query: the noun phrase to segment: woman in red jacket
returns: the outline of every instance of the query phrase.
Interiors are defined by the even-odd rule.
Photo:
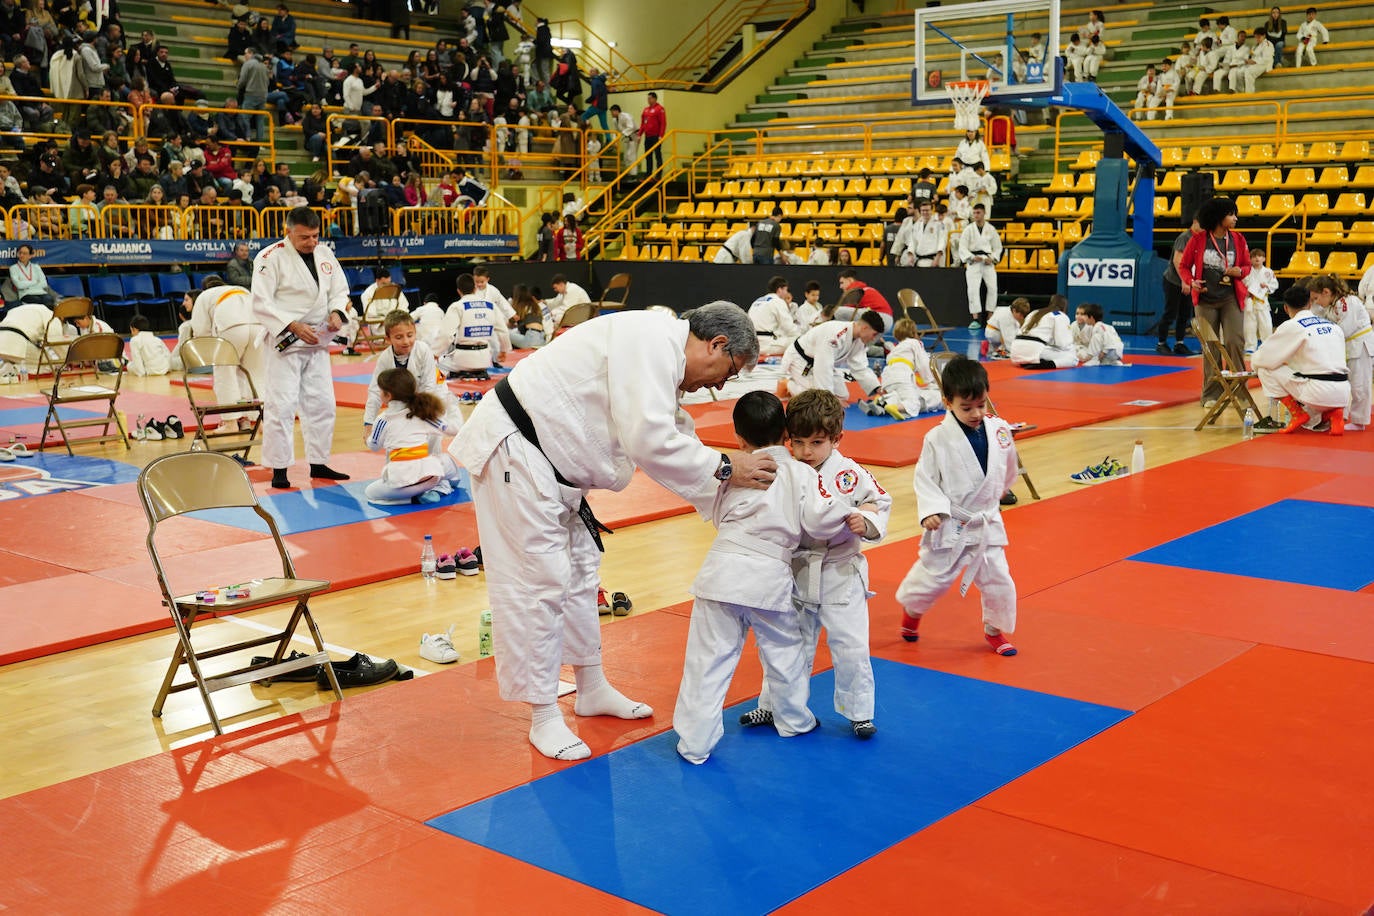
[[[1243,236],[1234,230],[1238,216],[1235,203],[1227,198],[1212,198],[1198,209],[1197,220],[1203,231],[1193,236],[1184,249],[1178,269],[1184,291],[1191,291],[1197,319],[1208,323],[1218,334],[1233,366],[1243,367],[1243,311],[1246,295],[1243,279],[1251,271],[1248,247]],[[1204,371],[1203,406],[1209,406],[1221,395],[1221,385],[1208,366]]]
[[[584,251],[584,239],[583,234],[577,224],[576,217],[570,214],[564,217],[563,226],[555,233],[554,248],[555,261],[576,260],[582,260]]]

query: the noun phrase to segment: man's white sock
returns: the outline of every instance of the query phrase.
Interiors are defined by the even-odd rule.
[[[608,715],[623,719],[637,719],[651,717],[654,711],[649,705],[630,700],[610,685],[606,679],[601,665],[574,666],[577,694],[574,710],[578,716]]]
[[[531,704],[531,725],[529,736],[530,743],[545,756],[560,760],[578,760],[590,757],[590,748],[569,729],[556,702],[548,704]]]

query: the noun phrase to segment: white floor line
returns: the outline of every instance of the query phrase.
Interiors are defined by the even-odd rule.
[[[282,628],[265,625],[256,621],[230,614],[221,616],[216,619],[229,621],[265,633],[279,633]],[[350,658],[357,654],[357,650],[325,642],[325,649],[332,653]],[[292,641],[308,646],[313,653],[314,647],[314,641],[308,635],[298,632],[293,635]],[[410,668],[416,677],[425,676],[433,672],[424,671],[418,668]],[[369,654],[370,658],[377,662],[386,660]]]
[[[1101,431],[1110,430],[1133,431],[1155,431],[1178,430],[1194,430],[1195,426],[1149,426],[1137,427],[1109,426],[1100,424],[1081,427],[1074,427],[1069,430],[1058,430],[1062,431]],[[1212,427],[1216,429],[1228,429],[1231,427]]]

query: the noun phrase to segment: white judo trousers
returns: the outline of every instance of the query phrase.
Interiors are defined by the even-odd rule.
[[[334,397],[332,372],[328,350],[323,348],[301,348],[297,345],[279,353],[274,347],[266,348],[266,381],[263,393],[264,409],[262,456],[263,464],[270,468],[288,468],[294,463],[294,425],[297,415],[301,419],[306,459],[313,464],[327,464],[331,450],[336,408]]]
[[[560,665],[598,665],[602,659],[597,599],[600,553],[577,512],[585,491],[558,484],[549,460],[517,432],[506,437],[471,481],[487,579],[488,596],[493,610],[493,644],[501,698],[540,705],[556,702]],[[526,652],[502,652],[502,644],[514,638]]]
[[[266,346],[261,327],[256,325],[239,325],[219,330],[218,335],[231,343],[239,353],[239,367],[225,366],[215,366],[213,385],[217,402],[234,403],[251,399],[252,390],[244,378],[245,374],[253,380],[253,386],[259,386],[259,395],[266,380]],[[221,416],[226,421],[236,419],[244,414],[226,413]]]
[[[810,666],[803,650],[803,632],[797,612],[778,612],[734,605],[699,597],[694,600],[688,635],[684,671],[673,716],[673,729],[679,734],[678,753],[692,763],[705,760],[724,734],[722,708],[749,630],[752,626],[764,671],[765,689],[773,700],[774,726],[783,738],[805,733],[815,727],[817,721],[808,708]],[[693,660],[708,660],[710,664],[691,664]]]
[[[972,262],[965,265],[969,313],[975,317],[984,312],[990,313],[995,310],[998,293],[997,273],[995,264],[983,262]],[[987,289],[980,295],[980,291],[985,285]]]

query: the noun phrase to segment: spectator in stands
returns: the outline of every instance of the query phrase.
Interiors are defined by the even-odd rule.
[[[1106,47],[1102,37],[1094,34],[1088,42],[1082,63],[1083,72],[1089,81],[1097,82],[1102,63],[1105,59],[1106,53]]]
[[[252,206],[260,212],[265,209],[270,208],[278,208],[283,206],[281,190],[275,185],[267,185],[265,196],[253,201]]]
[[[1275,48],[1268,39],[1264,28],[1256,28],[1253,33],[1254,42],[1250,50],[1246,66],[1242,68],[1243,90],[1246,94],[1253,94],[1256,89],[1256,79],[1273,69],[1275,62]],[[1235,91],[1235,77],[1233,73],[1231,87]]]
[[[327,153],[327,130],[324,113],[320,104],[316,103],[308,106],[304,112],[301,123],[302,134],[306,148],[312,156],[312,162],[319,162]]]
[[[1271,8],[1269,17],[1264,26],[1267,38],[1273,47],[1272,67],[1281,67],[1288,30],[1288,26],[1279,6],[1275,6]]]
[[[222,144],[217,135],[207,139],[205,147],[206,170],[211,178],[223,189],[228,190],[236,176],[236,171],[233,164],[232,153],[229,147]],[[233,100],[227,100],[226,105],[231,104]]]
[[[965,136],[958,145],[954,158],[967,167],[973,166],[981,162],[987,170],[991,170],[991,161],[986,145],[981,136],[981,132],[975,129],[966,131]]]
[[[267,96],[267,102],[272,105],[279,125],[293,124],[298,118],[298,113],[308,94],[313,94],[313,87],[308,87],[298,78],[293,49],[286,48],[279,51],[273,66],[271,88]]]
[[[1130,115],[1131,119],[1136,120],[1144,119],[1146,108],[1154,105],[1152,100],[1158,91],[1157,80],[1157,70],[1155,64],[1148,64],[1145,73],[1137,82],[1137,91]]]
[[[1094,37],[1101,37],[1105,24],[1105,19],[1101,10],[1090,10],[1088,21],[1079,27],[1078,32],[1084,42],[1089,42]]]
[[[1084,63],[1087,53],[1086,45],[1078,31],[1070,34],[1069,43],[1066,45],[1062,56],[1066,59],[1066,78],[1076,82],[1082,82],[1085,76]]]
[[[527,93],[526,104],[531,111],[545,112],[554,107],[555,103],[554,95],[542,79],[535,81],[534,88]]]
[[[555,55],[552,43],[552,36],[549,21],[542,17],[537,20],[534,41],[534,79],[548,84],[552,75]]]
[[[646,174],[651,174],[662,168],[663,164],[660,146],[667,130],[665,109],[659,104],[657,94],[653,92],[648,92],[646,106],[641,115],[640,134],[644,148]]]
[[[1193,67],[1191,80],[1186,84],[1190,95],[1201,95],[1209,79],[1213,79],[1223,57],[1222,52],[1214,47],[1214,40],[1210,35],[1199,40],[1196,61]]]
[[[1313,66],[1317,65],[1315,50],[1318,45],[1330,43],[1330,34],[1324,25],[1318,21],[1316,7],[1308,7],[1305,12],[1305,20],[1299,27],[1297,31],[1297,45],[1295,53],[1295,62],[1297,67],[1302,67],[1304,58]]]
[[[0,206],[7,208],[25,203],[26,199],[21,189],[18,181],[6,165],[0,163]]]
[[[242,64],[237,80],[238,102],[245,109],[256,112],[264,108],[270,88],[270,76],[266,66],[253,47],[246,47],[241,54]],[[265,142],[267,135],[265,116],[261,114],[254,114],[252,131],[254,139]],[[243,139],[237,136],[227,139]]]
[[[92,142],[89,133],[83,129],[78,129],[73,133],[62,159],[62,165],[65,172],[70,179],[77,182],[90,182],[95,180],[100,171],[100,159],[96,148]]]
[[[224,56],[230,60],[242,62],[245,57],[245,53],[253,49],[253,37],[252,32],[247,21],[243,19],[235,19],[232,23],[228,33],[226,48]]]
[[[1165,120],[1172,120],[1174,115],[1174,104],[1180,83],[1180,76],[1173,66],[1173,62],[1165,57],[1160,63],[1160,73],[1155,94],[1151,96],[1148,118],[1154,121],[1158,108],[1165,107]]]
[[[1243,281],[1251,269],[1248,246],[1243,236],[1234,230],[1237,220],[1237,209],[1234,202],[1226,198],[1213,198],[1198,208],[1197,221],[1202,231],[1189,239],[1179,260],[1178,270],[1184,290],[1190,290],[1198,320],[1207,322],[1218,334],[1234,366],[1242,366],[1244,338],[1242,312],[1246,291]],[[1202,398],[1204,407],[1210,406],[1220,395],[1222,388],[1210,365],[1205,370]]]
[[[34,303],[51,306],[55,302],[55,298],[50,290],[42,267],[33,260],[34,249],[29,243],[21,243],[16,250],[16,262],[10,266],[8,271],[10,282],[14,286],[17,298],[21,303]]]
[[[1245,40],[1245,35],[1240,35],[1227,46],[1213,77],[1213,91],[1218,93],[1222,92],[1222,81],[1225,76],[1232,93],[1236,92],[1236,88],[1243,76],[1243,72],[1250,62],[1250,49]]]
[[[159,182],[167,199],[174,202],[182,194],[189,194],[189,186],[186,176],[186,166],[182,161],[174,159],[168,163],[167,170],[159,177]]]
[[[584,126],[593,115],[597,118],[603,132],[607,131],[607,108],[608,94],[606,78],[596,67],[592,67],[586,79],[589,89],[587,100],[587,107],[582,116],[581,120]]]
[[[271,58],[277,47],[272,35],[270,19],[259,18],[252,32],[252,45],[255,51],[264,59]]]
[[[361,114],[363,101],[366,96],[378,90],[379,84],[365,85],[362,78],[362,64],[354,64],[348,75],[343,81],[343,107],[346,114]],[[351,49],[357,46],[353,45]]]
[[[158,186],[159,180],[159,175],[155,169],[151,155],[138,158],[134,171],[130,177],[131,192],[128,198],[131,202],[141,202],[146,201],[152,188]]]
[[[130,202],[119,193],[113,185],[105,185],[102,191],[102,197],[97,206],[108,230],[112,236],[121,237],[128,237],[134,234],[130,224],[127,211],[121,211],[110,208],[125,206]]]
[[[275,47],[289,49],[298,49],[296,21],[285,4],[277,4],[276,14],[271,23],[271,31]]]
[[[177,80],[170,61],[167,47],[160,45],[153,60],[146,62],[148,86],[163,104],[186,104],[187,100],[200,100],[204,94],[194,87],[184,84]]]
[[[199,200],[203,195],[205,188],[217,188],[217,181],[209,172],[204,161],[200,159],[195,159],[191,161],[189,169],[186,175],[186,193],[190,199],[186,205],[192,201]]]
[[[36,131],[40,123],[53,119],[52,107],[46,103],[32,100],[42,98],[44,94],[39,75],[27,57],[20,53],[14,59],[14,67],[9,76],[15,95],[29,99],[17,104],[28,128]]]
[[[555,261],[582,260],[585,247],[584,236],[574,216],[568,215],[563,218],[563,225],[555,234],[554,249]]]
[[[25,10],[14,0],[0,0],[0,40],[3,44],[4,53],[7,57],[23,51],[23,37],[27,29]]]

